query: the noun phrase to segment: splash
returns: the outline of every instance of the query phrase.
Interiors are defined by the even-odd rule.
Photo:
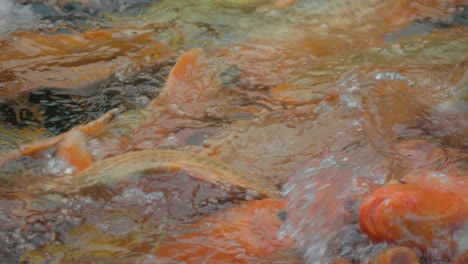
[[[17,30],[24,29],[32,29],[37,25],[35,24],[40,18],[34,14],[30,6],[26,5],[21,5],[12,0],[0,0],[0,40],[1,40],[11,33]]]

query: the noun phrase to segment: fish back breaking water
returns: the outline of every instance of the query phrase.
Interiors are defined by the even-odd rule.
[[[112,157],[99,162],[87,169],[73,176],[69,183],[64,185],[63,181],[52,183],[48,183],[48,189],[66,192],[72,192],[77,189],[88,187],[95,185],[104,185],[118,182],[133,174],[149,170],[156,171],[164,171],[178,169],[183,169],[194,173],[194,177],[212,182],[221,184],[225,183],[239,186],[269,197],[280,197],[277,188],[271,183],[258,176],[244,174],[221,162],[179,151],[169,150],[143,150],[128,153]]]

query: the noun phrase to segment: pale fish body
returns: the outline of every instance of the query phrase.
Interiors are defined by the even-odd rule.
[[[69,182],[64,185],[63,178],[61,183],[55,186],[49,185],[46,189],[67,193],[71,193],[81,188],[88,187],[95,185],[116,182],[136,173],[149,170],[158,171],[164,171],[178,169],[183,169],[193,173],[194,177],[211,182],[215,184],[230,184],[254,191],[265,196],[279,198],[281,197],[276,186],[264,179],[258,176],[241,173],[224,163],[207,158],[198,156],[185,152],[173,150],[144,150],[131,152],[105,159],[96,163],[85,170],[71,177]]]

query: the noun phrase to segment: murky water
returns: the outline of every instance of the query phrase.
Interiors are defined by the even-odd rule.
[[[466,180],[468,172],[468,70],[467,2],[461,1],[381,1],[377,0],[293,1],[254,0],[154,1],[0,1],[0,262],[59,263],[107,262],[160,263],[331,263],[339,259],[355,263],[380,263],[376,256],[387,248],[398,245],[410,246],[422,263],[462,263],[468,249]],[[459,198],[461,214],[438,221],[451,234],[438,237],[440,243],[407,244],[403,239],[377,241],[363,232],[360,205],[387,181],[413,184],[415,171],[437,182],[423,187],[442,186]],[[167,170],[147,170],[109,181],[113,177],[100,170],[92,185],[72,176],[104,158],[143,149],[173,149],[222,162],[216,169],[227,175],[223,180],[205,170],[182,168],[178,159],[166,161]],[[258,194],[267,188],[265,181],[279,188],[284,198],[266,199]],[[257,185],[251,190],[235,186],[247,186],[238,175],[249,175]],[[194,158],[190,162],[209,169],[211,162]],[[68,182],[76,184],[76,191],[67,191]],[[138,158],[124,165],[139,167]],[[92,120],[105,120],[104,124],[93,125]],[[413,219],[425,218],[415,213]],[[415,232],[410,239],[420,239]]]

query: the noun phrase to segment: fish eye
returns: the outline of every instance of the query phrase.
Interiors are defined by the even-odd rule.
[[[287,216],[287,213],[285,211],[281,211],[277,214],[278,216],[281,221],[285,221]]]

